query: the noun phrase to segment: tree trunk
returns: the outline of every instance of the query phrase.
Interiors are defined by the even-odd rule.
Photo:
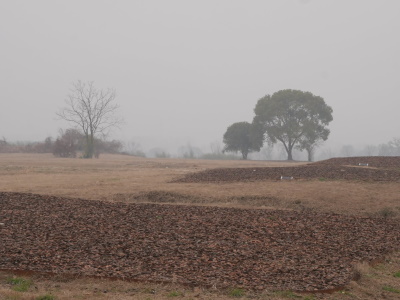
[[[289,145],[289,147],[287,149],[288,159],[286,160],[290,161],[293,161],[292,153],[293,145]]]
[[[85,151],[84,158],[93,158],[94,150],[94,139],[93,135],[87,135],[86,138],[86,147]]]
[[[240,151],[242,152],[242,156],[243,160],[247,160],[248,152],[246,151]]]
[[[315,148],[315,146],[314,148],[311,144],[311,146],[307,147],[306,150],[308,154],[308,161],[311,162],[312,162],[314,158]]]
[[[293,145],[290,145],[290,141],[289,140],[289,145],[285,145],[287,144],[282,140],[280,140],[284,146],[285,150],[286,151],[288,156],[287,160],[290,161],[292,161],[293,160],[292,155],[292,151]]]
[[[308,161],[311,162],[313,161],[313,151],[311,149],[307,149],[308,157]]]
[[[288,152],[288,156],[287,160],[289,161],[293,161],[292,152],[293,151],[289,150],[288,150],[287,154]]]

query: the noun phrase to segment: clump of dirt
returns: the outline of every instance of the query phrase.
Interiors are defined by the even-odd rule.
[[[217,183],[228,182],[249,181],[272,180],[281,180],[282,178],[292,180],[308,180],[312,179],[327,180],[348,180],[396,182],[400,181],[400,157],[353,157],[351,158],[337,158],[315,163],[293,167],[276,167],[254,168],[223,168],[206,170],[201,172],[191,173],[175,180],[174,182],[190,183],[203,182]],[[368,164],[368,167],[364,166],[359,166],[359,164]]]
[[[347,216],[309,212],[229,208],[215,207],[117,203],[17,193],[0,193],[0,222],[5,224],[0,229],[0,270],[20,270],[61,274],[77,274],[89,276],[112,277],[142,281],[173,282],[195,286],[240,287],[257,290],[266,289],[308,291],[335,289],[348,283],[353,275],[352,264],[361,261],[371,261],[400,248],[400,223],[390,219]]]

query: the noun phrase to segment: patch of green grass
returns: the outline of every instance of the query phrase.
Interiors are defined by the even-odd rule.
[[[176,297],[183,296],[183,293],[178,291],[174,291],[170,292],[168,295],[167,293],[167,297]]]
[[[384,286],[383,289],[384,290],[389,292],[396,293],[400,294],[400,289],[397,289],[390,286]]]
[[[395,276],[393,277],[400,278],[400,270],[399,272],[397,272],[393,275]]]
[[[243,289],[239,288],[234,288],[236,289],[232,289],[229,293],[229,296],[234,297],[240,297],[244,296],[245,292]]]
[[[46,295],[40,296],[35,299],[36,300],[54,300],[56,299],[55,296],[47,294]]]
[[[327,181],[327,179],[322,177],[318,179],[320,180],[318,181]]]
[[[32,281],[20,277],[17,277],[13,278],[8,278],[7,281],[8,284],[12,285],[12,290],[20,292],[25,292],[29,289],[32,284]]]

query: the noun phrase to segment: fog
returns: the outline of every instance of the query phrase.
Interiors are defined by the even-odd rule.
[[[43,140],[48,136],[56,137],[59,128],[69,128],[68,124],[56,118],[56,113],[63,105],[72,83],[78,80],[91,81],[99,88],[116,88],[117,100],[125,123],[109,137],[125,141],[139,143],[144,150],[159,147],[170,149],[190,144],[206,150],[212,142],[220,141],[227,127],[235,122],[252,121],[254,106],[259,98],[283,89],[300,89],[322,97],[333,109],[333,121],[329,126],[332,132],[324,147],[356,146],[384,143],[399,135],[400,38],[399,0],[345,0],[207,1],[102,1],[98,0],[84,1],[10,1],[0,1],[0,136],[12,141],[32,141]]]

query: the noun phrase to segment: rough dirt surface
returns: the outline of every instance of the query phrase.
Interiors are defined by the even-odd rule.
[[[307,212],[279,211],[211,207],[113,203],[28,194],[2,192],[0,196],[0,223],[5,223],[0,228],[0,270],[22,270],[110,277],[159,282],[174,282],[196,286],[243,287],[251,289],[268,289],[309,291],[333,289],[345,285],[352,277],[352,263],[362,260],[371,261],[391,251],[400,249],[400,225],[398,221]]]
[[[363,157],[354,157],[332,158],[327,160],[319,161],[312,164],[315,165],[338,165],[357,166],[360,164],[368,164],[369,167],[376,168],[389,168],[400,169],[400,156],[365,156]]]
[[[310,164],[293,167],[276,167],[254,168],[225,168],[211,169],[200,172],[192,173],[188,174],[174,181],[186,183],[191,182],[212,182],[217,183],[226,182],[272,180],[281,180],[281,177],[293,178],[293,180],[306,180],[310,179],[331,180],[348,180],[371,181],[396,182],[400,181],[400,157],[352,157],[348,158],[336,158]],[[368,164],[368,166],[360,165],[358,164]]]

